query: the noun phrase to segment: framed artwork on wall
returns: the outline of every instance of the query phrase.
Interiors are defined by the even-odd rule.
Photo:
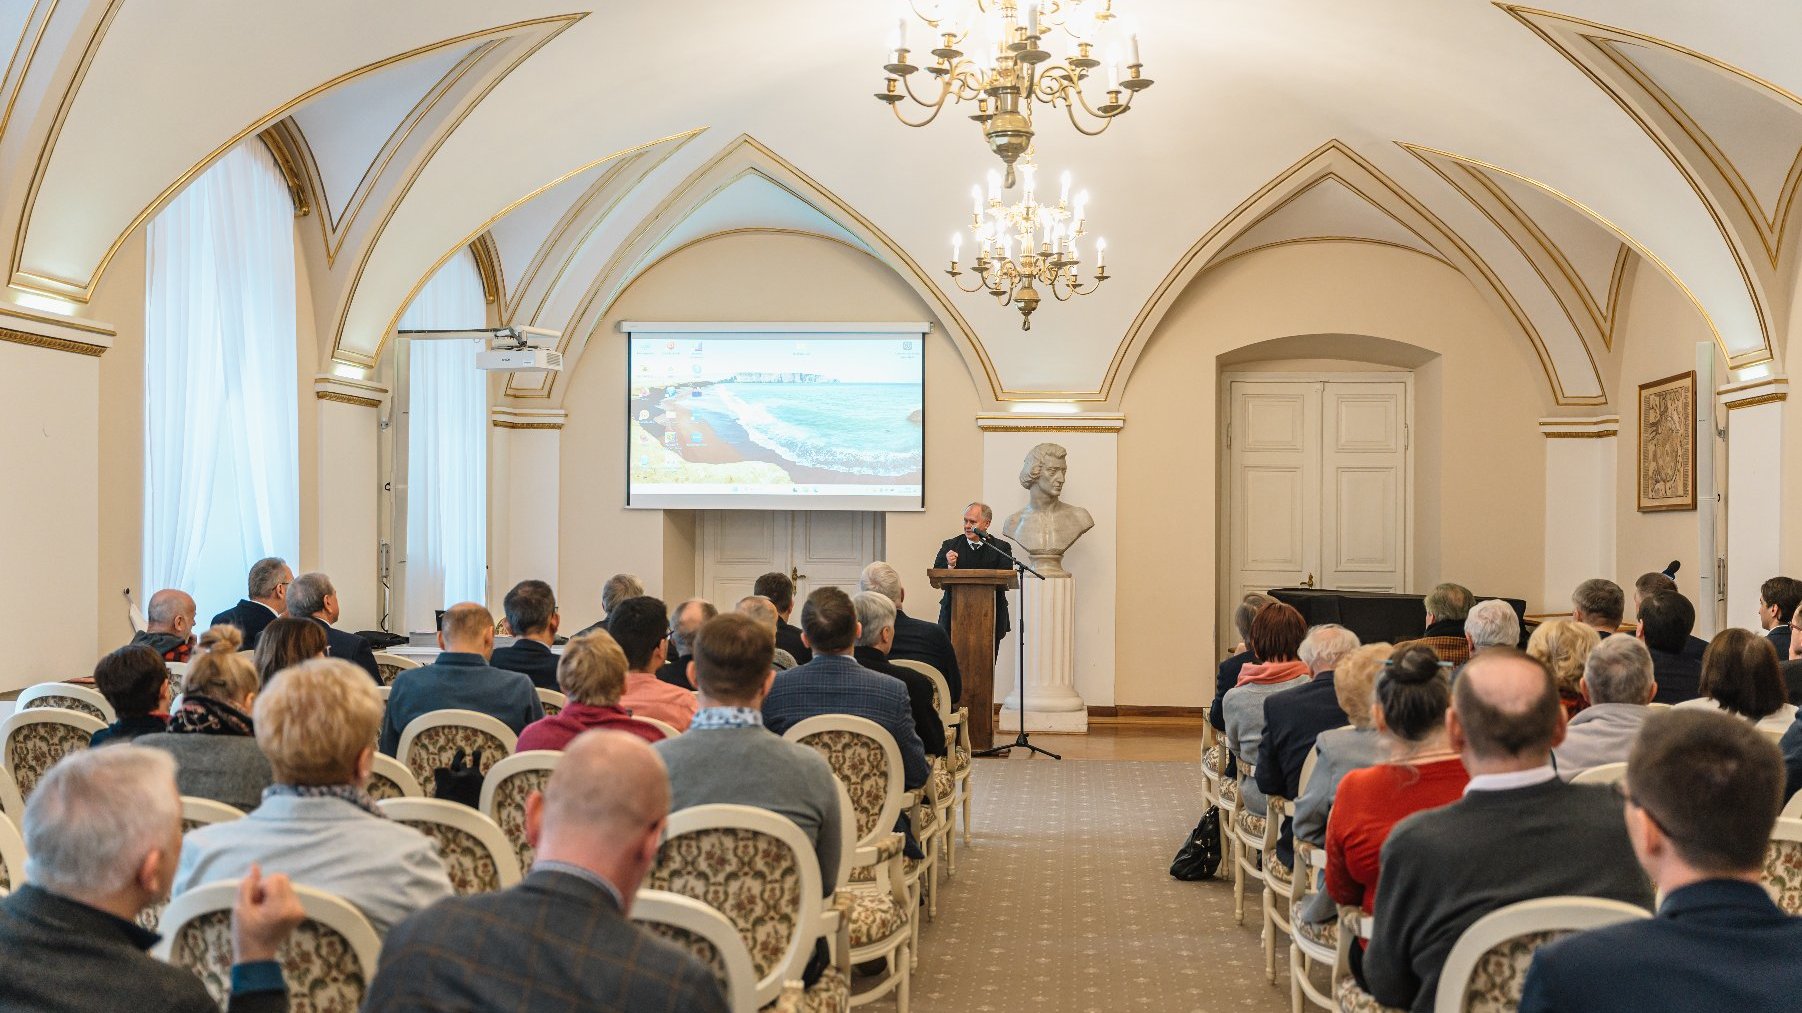
[[[1638,385],[1638,406],[1637,510],[1647,512],[1696,509],[1695,470],[1696,375],[1694,370]]]

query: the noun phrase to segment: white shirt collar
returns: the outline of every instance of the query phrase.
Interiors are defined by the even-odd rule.
[[[268,610],[273,615],[279,618],[284,614],[279,612],[265,603],[253,599],[249,599],[252,601]]]
[[[1557,776],[1555,769],[1549,763],[1525,770],[1504,773],[1479,775],[1471,777],[1464,790],[1466,795],[1474,791],[1499,791],[1526,787],[1555,780]]]

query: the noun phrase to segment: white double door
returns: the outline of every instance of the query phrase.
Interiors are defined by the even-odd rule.
[[[1245,593],[1287,586],[1398,592],[1405,590],[1410,536],[1410,383],[1394,374],[1339,374],[1333,379],[1230,379],[1227,469],[1229,584],[1221,609],[1227,617]]]
[[[697,592],[725,611],[741,598],[751,594],[757,577],[774,570],[789,573],[796,583],[796,608],[812,589],[833,584],[855,594],[863,566],[881,557],[884,517],[879,513],[840,511],[793,511],[721,510],[701,512],[697,550]]]

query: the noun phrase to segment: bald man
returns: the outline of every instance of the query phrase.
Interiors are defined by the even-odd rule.
[[[1425,1012],[1433,1009],[1440,969],[1461,932],[1482,916],[1516,901],[1563,895],[1603,897],[1651,909],[1653,894],[1627,837],[1620,799],[1606,786],[1569,784],[1559,779],[1551,763],[1551,750],[1565,739],[1565,720],[1554,678],[1542,663],[1511,647],[1493,647],[1470,659],[1458,680],[1446,721],[1449,741],[1471,775],[1464,797],[1451,805],[1414,814],[1397,825],[1382,848],[1374,933],[1361,962],[1365,984],[1380,1004]]]
[[[364,1011],[370,1013],[432,1009],[502,1009],[532,1013],[581,1009],[606,1013],[659,1009],[723,1013],[729,1008],[711,971],[692,956],[633,925],[628,917],[636,891],[656,859],[671,800],[664,764],[644,740],[622,732],[597,730],[582,734],[570,743],[542,793],[533,792],[525,802],[525,831],[537,854],[533,868],[520,884],[504,891],[448,899],[398,925],[388,935]]]
[[[484,605],[466,601],[453,606],[445,612],[437,640],[442,652],[432,664],[399,673],[392,686],[378,746],[383,753],[396,756],[401,735],[409,722],[429,712],[444,709],[470,710],[493,716],[518,734],[525,726],[545,717],[536,689],[528,675],[494,667],[489,663],[494,649],[494,617]]]
[[[147,609],[147,628],[134,635],[129,644],[147,646],[154,650],[167,662],[185,663],[189,660],[195,641],[194,629],[197,616],[197,605],[190,595],[178,589],[164,589],[158,591],[150,598]]]

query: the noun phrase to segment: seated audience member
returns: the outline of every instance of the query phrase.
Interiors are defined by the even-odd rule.
[[[688,673],[692,652],[693,638],[703,624],[718,614],[717,607],[710,601],[697,598],[685,601],[670,612],[668,629],[669,651],[675,656],[667,659],[656,671],[656,676],[660,681],[693,692]]]
[[[1288,692],[1277,693],[1264,700],[1264,725],[1255,760],[1257,788],[1264,796],[1277,795],[1293,801],[1299,795],[1301,771],[1320,734],[1343,725],[1346,719],[1335,689],[1335,670],[1340,662],[1360,645],[1354,632],[1336,624],[1323,624],[1310,629],[1298,649],[1299,659],[1308,666],[1312,678]],[[1280,830],[1277,852],[1278,860],[1292,865],[1292,830],[1287,820]]]
[[[860,590],[878,592],[888,597],[896,606],[894,643],[889,653],[890,660],[913,660],[932,665],[945,678],[951,698],[950,705],[954,709],[961,701],[962,679],[956,656],[947,631],[936,622],[908,616],[904,610],[905,591],[898,571],[886,561],[876,561],[865,567],[860,578]]]
[[[708,622],[696,636],[694,665],[701,706],[687,734],[658,743],[656,749],[668,767],[673,811],[704,804],[723,803],[758,806],[786,817],[802,829],[814,846],[826,896],[835,890],[840,859],[840,819],[854,816],[841,813],[832,768],[818,750],[777,736],[764,727],[761,706],[774,678],[769,662],[774,646],[773,632],[748,617],[728,613]]]
[[[1781,733],[1787,730],[1798,714],[1796,705],[1789,703],[1774,651],[1768,639],[1740,628],[1729,628],[1716,635],[1703,658],[1699,697],[1676,705],[1682,708],[1721,709],[1754,722],[1762,729]]]
[[[255,864],[287,873],[295,883],[328,891],[357,907],[381,935],[400,920],[452,894],[452,887],[434,841],[422,833],[386,818],[365,792],[383,706],[376,689],[361,669],[342,659],[317,659],[286,670],[260,694],[254,708],[256,738],[271,763],[275,778],[259,806],[240,819],[189,831],[173,887],[176,895],[207,883],[242,876]]]
[[[1567,719],[1589,706],[1583,693],[1582,680],[1587,657],[1599,642],[1599,637],[1594,627],[1582,622],[1558,619],[1543,623],[1535,629],[1528,642],[1526,653],[1544,663],[1553,674],[1558,687],[1561,706]]]
[[[619,704],[633,715],[661,720],[680,731],[685,731],[699,706],[694,693],[658,679],[656,673],[665,660],[667,644],[667,619],[662,602],[654,597],[640,596],[621,602],[612,613],[609,632],[624,652],[628,665],[625,690]]]
[[[1479,602],[1471,608],[1465,619],[1464,630],[1466,641],[1472,654],[1490,647],[1501,646],[1518,648],[1520,641],[1520,618],[1511,605],[1501,599],[1488,599]]]
[[[0,903],[0,1008],[38,1013],[108,1013],[131,1010],[159,1013],[220,1013],[200,978],[189,970],[151,957],[145,952],[160,937],[136,924],[140,913],[165,897],[183,844],[181,812],[173,761],[166,753],[124,745],[115,748],[74,753],[56,764],[39,783],[24,811],[22,831],[29,859],[24,870],[14,870],[13,892]],[[232,910],[232,958],[229,1007],[232,1013],[273,1013],[288,1010],[286,986],[275,954],[305,914],[285,875],[262,876],[254,865],[247,872]]]
[[[1642,599],[1637,610],[1638,629],[1635,635],[1645,643],[1652,661],[1654,678],[1657,684],[1656,702],[1674,705],[1699,696],[1702,651],[1690,652],[1689,643],[1698,639],[1690,635],[1695,619],[1694,607],[1687,598],[1674,591],[1658,591]]]
[[[906,688],[915,729],[928,757],[944,756],[946,748],[945,730],[933,701],[933,686],[929,677],[910,669],[892,664],[887,660],[893,637],[895,609],[891,600],[877,592],[863,591],[852,596],[852,604],[858,620],[860,633],[852,655],[858,664],[870,670],[900,680]]]
[[[801,610],[803,634],[812,656],[810,661],[777,675],[763,705],[764,724],[778,735],[806,718],[821,714],[847,714],[870,719],[888,731],[902,751],[905,789],[922,787],[932,771],[913,721],[907,689],[897,680],[868,670],[856,663],[852,653],[860,631],[851,598],[838,588],[829,586],[813,591]]]
[[[1579,584],[1572,594],[1573,621],[1588,625],[1597,632],[1599,638],[1619,631],[1624,612],[1624,591],[1612,581],[1601,578],[1592,578]]]
[[[1788,659],[1790,655],[1790,623],[1802,598],[1802,582],[1790,577],[1778,576],[1766,580],[1761,586],[1758,606],[1760,622],[1779,659]]]
[[[1459,666],[1469,659],[1471,651],[1470,643],[1466,638],[1465,623],[1475,598],[1467,588],[1455,583],[1443,583],[1436,586],[1425,598],[1426,628],[1422,637],[1399,643],[1397,649],[1418,645],[1431,647],[1440,660]]]
[[[1662,572],[1648,572],[1635,581],[1635,594],[1634,609],[1639,622],[1643,627],[1644,619],[1641,610],[1645,601],[1654,595],[1665,592],[1680,593],[1675,580],[1669,575]],[[1699,665],[1700,658],[1707,645],[1706,640],[1690,634],[1685,637],[1681,654],[1691,658]],[[1655,668],[1657,667],[1657,648],[1653,648]],[[1690,612],[1693,627],[1693,605]]]
[[[400,738],[409,723],[428,712],[446,709],[461,709],[486,714],[499,720],[517,734],[528,725],[544,717],[541,702],[529,677],[489,665],[494,639],[494,621],[487,607],[466,601],[446,609],[438,639],[442,651],[432,664],[400,672],[392,684],[381,728],[380,749],[389,756],[397,755]]]
[[[788,622],[794,606],[794,582],[788,575],[780,572],[769,572],[758,577],[754,584],[753,593],[769,599],[778,611],[777,647],[787,651],[802,665],[811,659],[811,652],[805,644],[800,629]]]
[[[261,686],[268,686],[278,673],[306,661],[328,656],[329,640],[319,624],[309,620],[284,617],[272,621],[264,630],[253,655]]]
[[[636,892],[657,857],[671,795],[660,760],[646,743],[630,734],[597,730],[574,739],[543,791],[528,795],[524,827],[538,857],[524,881],[506,890],[449,899],[397,926],[386,939],[363,1013],[408,1013],[425,1010],[507,1010],[516,1013],[561,1013],[577,1009],[599,1013],[638,1013],[649,1010],[724,1013],[729,1009],[711,970],[692,955],[627,920]]]
[[[1627,832],[1639,861],[1663,898],[1655,917],[1589,931],[1549,944],[1536,951],[1524,985],[1520,1013],[1587,1013],[1603,1010],[1667,1013],[1705,1008],[1749,1012],[1794,1009],[1802,992],[1802,919],[1786,916],[1760,884],[1767,844],[1781,804],[1781,767],[1772,745],[1754,730],[1716,714],[1676,712],[1649,717],[1631,753],[1625,787]]]
[[[231,608],[213,617],[210,625],[228,624],[238,626],[244,633],[245,649],[255,650],[264,629],[273,621],[286,614],[286,596],[294,575],[285,561],[277,557],[260,559],[250,568],[247,581],[247,597]]]
[[[147,646],[155,650],[167,662],[185,663],[189,660],[195,643],[194,628],[196,621],[197,606],[191,596],[177,589],[163,589],[153,594],[148,603],[146,629],[135,634],[129,644]]]
[[[1309,680],[1309,667],[1296,656],[1306,634],[1305,621],[1293,607],[1279,601],[1261,607],[1251,623],[1248,645],[1259,661],[1241,667],[1238,686],[1228,692],[1223,701],[1226,740],[1236,756],[1255,764],[1264,728],[1266,699],[1279,692],[1301,686]],[[1241,777],[1239,785],[1243,803],[1249,812],[1262,816],[1266,811],[1265,796],[1254,781]]]
[[[182,681],[181,705],[169,716],[168,731],[139,737],[136,744],[165,750],[177,759],[177,783],[181,794],[223,802],[245,811],[255,808],[273,779],[272,767],[255,740],[251,711],[260,686],[251,658],[231,650],[213,650],[196,657]],[[220,625],[234,639],[242,636],[235,626]]]
[[[141,645],[131,645],[117,649],[102,657],[95,667],[93,678],[96,688],[113,708],[117,719],[109,726],[92,734],[90,746],[128,742],[140,736],[166,731],[167,712],[172,696],[167,665],[154,649]]]
[[[561,712],[532,723],[519,736],[516,750],[564,750],[571,739],[588,730],[609,729],[627,732],[654,743],[662,740],[664,734],[654,726],[635,719],[618,704],[625,688],[627,661],[622,649],[605,630],[575,636],[566,644],[558,666],[558,687],[570,701]]]
[[[604,583],[601,593],[601,604],[603,616],[599,621],[580,631],[577,635],[588,633],[598,630],[609,630],[612,613],[619,604],[631,598],[644,596],[646,592],[642,581],[633,574],[621,573],[611,577]]]
[[[1583,683],[1590,706],[1569,720],[1565,740],[1552,753],[1559,776],[1568,781],[1588,768],[1625,761],[1636,734],[1651,711],[1647,705],[1654,697],[1656,686],[1651,656],[1643,643],[1623,633],[1604,638],[1586,659]]]
[[[221,624],[209,628],[199,635],[194,652],[194,656],[217,650],[229,653],[239,653],[243,646],[243,631],[228,624]],[[253,652],[250,659],[254,668],[255,662]]]
[[[379,686],[381,678],[372,647],[366,639],[358,634],[336,629],[332,624],[338,621],[341,613],[337,593],[328,576],[318,572],[309,572],[294,579],[288,590],[286,606],[288,617],[309,620],[320,626],[326,634],[328,655],[358,664]]]
[[[537,688],[557,690],[559,658],[552,650],[559,625],[559,614],[554,594],[549,584],[539,580],[524,580],[511,589],[503,599],[503,608],[508,627],[516,639],[512,645],[494,648],[490,662],[493,667],[525,674]]]
[[[1652,893],[1626,835],[1619,798],[1610,787],[1563,783],[1550,765],[1550,750],[1562,741],[1565,723],[1554,678],[1542,662],[1516,651],[1494,647],[1465,667],[1453,691],[1453,706],[1446,718],[1449,743],[1471,775],[1461,800],[1416,815],[1396,826],[1382,848],[1380,889],[1375,903],[1373,936],[1363,956],[1362,970],[1372,996],[1385,1005],[1431,1011],[1442,965],[1459,936],[1478,918],[1513,902],[1551,896],[1593,896],[1651,908]],[[1342,787],[1333,818],[1351,811],[1344,794],[1355,772]]]
[[[1293,838],[1324,849],[1329,814],[1339,784],[1347,773],[1378,763],[1386,751],[1372,719],[1375,680],[1393,651],[1393,645],[1383,642],[1359,647],[1341,660],[1334,671],[1333,686],[1338,703],[1349,724],[1320,733],[1316,741],[1316,768],[1294,805]],[[1310,895],[1302,920],[1316,923],[1331,922],[1337,915],[1322,881]]]
[[[1241,640],[1234,652],[1217,666],[1215,691],[1209,712],[1209,722],[1219,731],[1225,731],[1225,710],[1223,705],[1225,694],[1237,686],[1239,674],[1245,665],[1258,662],[1250,647],[1250,626],[1258,611],[1266,605],[1277,601],[1268,595],[1254,592],[1246,595],[1234,609],[1233,622]]]
[[[1396,825],[1411,814],[1449,804],[1459,798],[1470,778],[1456,751],[1448,743],[1445,714],[1452,695],[1448,671],[1428,647],[1397,647],[1376,677],[1371,715],[1380,736],[1385,757],[1372,766],[1347,772],[1339,783],[1326,826],[1326,893],[1337,903],[1359,906],[1368,915],[1375,907],[1383,847]]]
[[[736,613],[748,616],[771,632],[772,642],[779,618],[773,604],[766,598],[756,595],[750,595],[739,600],[733,609]],[[775,671],[785,671],[799,664],[794,657],[785,650],[776,647],[774,651],[772,666]]]

